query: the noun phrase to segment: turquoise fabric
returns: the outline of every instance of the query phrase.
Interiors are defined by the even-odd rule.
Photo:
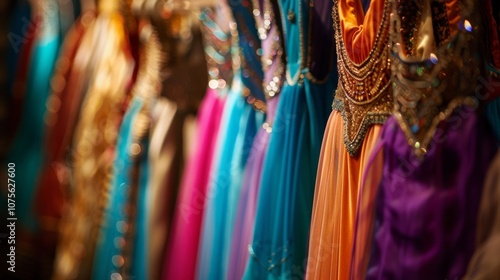
[[[499,142],[500,142],[500,98],[496,98],[496,99],[486,105],[486,111],[487,117]]]
[[[264,115],[260,112],[255,111],[246,101],[242,95],[240,86],[234,86],[229,94],[222,118],[221,128],[218,138],[217,152],[214,158],[215,162],[210,178],[207,195],[207,207],[204,214],[197,271],[197,279],[224,279],[229,258],[231,240],[238,200],[241,190],[243,175],[254,138],[264,119]],[[240,73],[236,74],[235,79],[240,79]]]
[[[250,256],[243,279],[301,279],[305,276],[310,222],[318,161],[325,127],[330,114],[333,97],[337,82],[336,68],[333,64],[328,72],[322,74],[327,75],[323,83],[315,83],[308,79],[309,69],[304,66],[307,62],[311,32],[322,32],[321,30],[309,29],[309,16],[313,15],[318,19],[317,11],[309,11],[309,1],[279,0],[285,39],[285,46],[287,57],[287,81],[282,90],[271,135],[267,154],[264,162],[257,205],[255,226],[252,243],[249,247]],[[314,46],[320,49],[325,46],[323,41]],[[328,60],[328,57],[321,57],[317,59]],[[315,65],[314,56],[311,65]],[[305,47],[301,52],[300,46]]]
[[[147,214],[146,205],[146,191],[148,171],[147,152],[147,143],[144,138],[142,142],[140,158],[134,159],[130,153],[130,147],[134,143],[133,130],[135,121],[144,103],[144,99],[134,96],[122,121],[116,148],[116,156],[113,168],[113,173],[109,188],[109,200],[104,215],[100,233],[96,247],[94,262],[93,279],[112,279],[111,274],[120,272],[120,257],[130,257],[130,277],[137,279],[147,279],[147,255],[145,251],[147,242],[146,221]],[[130,175],[134,167],[135,160],[139,161],[139,180],[136,201],[130,201],[130,194],[132,182]],[[124,224],[130,223],[130,218],[124,209],[128,203],[136,206],[136,217],[132,220],[133,226],[128,228],[133,230],[135,234],[131,240]],[[120,243],[122,237],[128,242],[127,246],[131,246],[131,255],[127,255]]]
[[[200,248],[198,258],[197,279],[225,279],[229,262],[230,251],[235,218],[245,170],[252,145],[258,130],[264,122],[265,116],[262,112],[254,110],[253,106],[249,103],[254,99],[265,101],[262,85],[263,73],[260,56],[262,51],[251,6],[248,1],[233,0],[228,2],[237,25],[238,31],[238,47],[241,60],[241,70],[235,73],[236,86],[232,87],[224,112],[218,139],[218,151],[214,158],[215,163],[209,183],[206,208],[203,219]],[[250,97],[244,97],[242,94],[244,90],[248,90]],[[237,85],[241,80],[241,86]]]
[[[332,101],[331,94],[324,94],[334,90],[336,84],[332,81],[322,85],[316,85],[306,79],[302,85],[286,86],[282,89],[275,122],[271,136],[267,156],[264,163],[257,209],[253,241],[250,250],[250,258],[245,272],[244,279],[287,279],[294,278],[301,279],[305,274],[308,238],[317,166],[325,126],[330,110],[329,105]]]
[[[15,163],[16,175],[15,179],[16,189],[16,209],[15,214],[19,223],[25,230],[34,231],[37,226],[36,216],[33,210],[33,204],[36,193],[36,188],[42,167],[45,135],[45,125],[44,118],[46,110],[46,101],[50,91],[50,82],[61,40],[58,30],[58,10],[49,10],[44,23],[45,32],[40,32],[39,37],[34,43],[28,72],[26,89],[23,101],[22,114],[19,126],[10,148],[7,153],[7,162]]]

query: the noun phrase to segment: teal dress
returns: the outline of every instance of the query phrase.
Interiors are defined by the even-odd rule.
[[[42,167],[45,135],[45,123],[44,118],[46,110],[46,101],[50,91],[50,83],[61,40],[59,31],[58,10],[47,8],[42,17],[41,29],[38,33],[38,37],[34,42],[33,48],[29,62],[26,89],[24,93],[20,123],[7,154],[7,162],[15,164],[16,175],[15,179],[16,191],[15,195],[16,207],[15,215],[23,229],[33,232],[37,226],[36,218],[33,208],[33,203],[36,192],[36,188]],[[54,1],[50,6],[57,5]]]
[[[119,275],[125,278],[130,276],[139,279],[147,279],[147,255],[146,251],[147,235],[147,218],[146,195],[148,180],[148,163],[147,159],[148,149],[146,138],[138,139],[134,134],[134,128],[139,115],[147,101],[141,97],[134,95],[120,126],[116,149],[116,157],[113,165],[112,178],[109,188],[109,200],[104,215],[95,253],[93,275],[93,279],[113,279]]]
[[[286,72],[287,80],[282,90],[271,135],[267,156],[264,163],[257,206],[257,211],[252,243],[249,247],[250,256],[243,279],[288,279],[293,278],[302,279],[305,273],[310,222],[317,167],[324,129],[331,110],[331,105],[337,81],[331,17],[332,1],[308,1],[278,0],[284,29],[285,45],[288,60]]]
[[[240,52],[241,69],[235,73],[234,82],[225,107],[218,139],[217,151],[214,157],[214,168],[211,172],[207,195],[206,209],[204,213],[198,258],[197,271],[196,275],[197,279],[225,279],[229,262],[231,242],[238,201],[241,190],[243,177],[254,138],[258,130],[262,126],[265,117],[262,111],[265,107],[264,94],[262,87],[263,73],[259,55],[261,50],[250,1],[234,0],[229,3],[238,27],[238,45]]]

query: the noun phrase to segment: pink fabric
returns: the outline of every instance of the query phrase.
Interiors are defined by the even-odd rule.
[[[214,155],[221,118],[226,98],[220,97],[218,91],[212,89],[208,89],[205,97],[198,114],[197,124],[198,124],[196,140],[194,151],[186,166],[178,198],[170,236],[167,244],[167,248],[163,270],[163,279],[182,279],[189,280],[195,278],[196,265],[203,214],[205,206],[207,188]]]

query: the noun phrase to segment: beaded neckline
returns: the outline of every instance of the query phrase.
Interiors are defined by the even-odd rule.
[[[213,8],[203,8],[199,17],[202,24],[201,27],[205,45],[204,50],[208,68],[209,82],[208,86],[212,89],[217,89],[217,94],[222,97],[227,93],[233,78],[233,63],[231,50],[233,40],[230,28],[228,22],[227,31],[226,33],[223,28],[216,23],[214,17],[216,13]]]
[[[402,25],[401,15],[395,10],[393,14],[392,26],[394,30],[392,34],[393,63],[392,68],[395,102],[394,101],[395,117],[399,124],[415,154],[420,157],[425,155],[439,124],[450,116],[457,107],[466,106],[474,109],[478,107],[477,99],[471,96],[475,91],[478,78],[481,73],[480,67],[483,63],[479,54],[480,47],[478,29],[480,20],[471,1],[462,1],[459,3],[462,16],[459,22],[459,30],[451,37],[449,32],[434,33],[436,44],[429,58],[425,58],[421,61],[415,61],[404,44],[409,39],[399,32]],[[441,21],[437,24],[443,25],[442,19],[446,17],[446,6],[441,9],[433,9],[432,17],[433,21]],[[403,59],[400,54],[406,52],[407,58]]]
[[[272,71],[272,74],[268,79],[266,74],[264,74],[263,87],[267,100],[279,94],[284,81],[284,52],[281,40],[282,39],[281,32],[275,20],[275,13],[270,0],[252,0],[254,9],[253,14],[255,18],[256,25],[261,41],[263,42],[262,47],[265,48],[264,43],[271,41],[269,50],[264,50],[261,57],[261,61],[264,73],[268,71]]]
[[[361,63],[356,63],[350,59],[344,44],[341,25],[338,10],[339,0],[334,0],[334,7],[332,12],[338,60],[339,84],[334,101],[332,105],[333,109],[339,111],[343,119],[344,127],[344,143],[348,152],[351,156],[355,156],[362,144],[368,128],[373,124],[382,124],[390,116],[392,109],[392,98],[390,84],[390,67],[389,48],[387,47],[389,36],[389,14],[391,10],[391,5],[389,0],[385,0],[382,19],[373,46],[368,55]]]

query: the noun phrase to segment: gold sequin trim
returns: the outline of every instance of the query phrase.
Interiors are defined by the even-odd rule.
[[[360,64],[355,63],[349,58],[344,44],[338,10],[338,0],[335,0],[332,15],[334,24],[338,61],[339,83],[334,102],[332,108],[340,112],[342,116],[344,124],[344,143],[348,152],[351,156],[355,156],[362,144],[368,128],[372,124],[382,124],[390,116],[393,107],[392,98],[392,92],[390,86],[390,63],[388,43],[389,39],[389,16],[391,9],[391,3],[387,0],[385,1],[384,6],[383,17],[377,33],[374,45],[367,58]]]

